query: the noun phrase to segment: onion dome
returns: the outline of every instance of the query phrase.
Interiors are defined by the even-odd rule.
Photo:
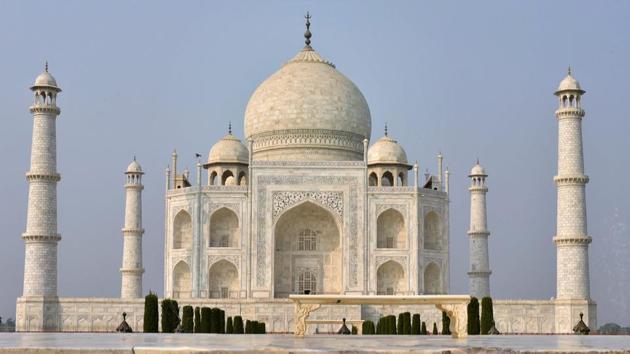
[[[484,168],[480,165],[478,159],[476,164],[471,170],[469,177],[476,176],[487,176],[487,175]]]
[[[584,93],[585,91],[581,89],[581,87],[578,81],[572,76],[571,72],[571,68],[569,67],[567,76],[561,81],[558,88],[556,92],[556,94],[566,91],[577,91],[581,93]]]
[[[411,167],[408,162],[406,153],[402,147],[397,141],[386,135],[375,142],[368,150],[368,165],[381,164],[386,164],[405,165]]]
[[[361,160],[363,156],[363,141],[371,136],[371,118],[368,105],[364,97],[356,85],[336,69],[334,65],[320,56],[310,45],[310,33],[307,21],[306,45],[298,54],[262,83],[253,93],[247,105],[244,120],[245,138],[253,140],[253,158],[263,160]]]
[[[144,174],[144,172],[143,172],[140,164],[136,161],[135,156],[134,159],[128,166],[126,172],[126,174],[134,173],[137,174]]]
[[[215,144],[210,150],[206,166],[219,163],[226,164],[249,164],[249,152],[246,146],[237,138],[233,134],[232,136],[231,129],[230,132]]]
[[[36,78],[34,83],[31,89],[46,87],[53,89],[57,91],[61,91],[61,90],[57,85],[56,79],[48,72],[48,64],[46,61],[45,67],[45,71],[42,73]]]

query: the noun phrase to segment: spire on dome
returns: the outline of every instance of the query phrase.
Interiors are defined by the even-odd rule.
[[[306,48],[311,48],[310,44],[311,42],[310,37],[311,39],[312,35],[310,31],[310,20],[312,17],[308,11],[305,17],[306,21],[306,32],[304,33]]]
[[[230,120],[228,127],[228,134],[231,135],[232,135],[232,127],[231,122]]]
[[[45,72],[48,72],[48,62],[46,59],[45,64]]]
[[[571,66],[568,66],[568,75],[570,76],[572,73]]]
[[[388,127],[386,122],[385,125],[384,130],[384,134],[387,138],[388,134]]]

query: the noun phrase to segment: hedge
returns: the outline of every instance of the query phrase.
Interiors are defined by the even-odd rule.
[[[159,329],[158,299],[157,294],[150,292],[145,298],[144,313],[144,318],[143,331],[146,333],[158,333]]]
[[[372,335],[376,334],[375,331],[375,327],[373,322],[369,320],[367,320],[362,323],[362,334],[365,335]]]
[[[179,315],[179,309],[177,301],[168,298],[163,300],[161,306],[162,310],[161,325],[163,333],[174,333],[180,322]]]
[[[241,316],[235,316],[234,321],[234,334],[243,334],[244,332],[243,321]]]
[[[416,335],[422,334],[421,333],[421,327],[420,314],[416,314],[413,314],[411,328],[411,334]]]
[[[447,314],[447,313],[443,311],[442,314],[442,334],[446,335],[450,335],[451,334],[450,329],[450,319]]]
[[[211,309],[207,307],[202,307],[201,310],[201,320],[200,333],[210,333],[211,323]]]
[[[494,322],[493,313],[493,308],[492,299],[489,297],[482,298],[481,306],[482,312],[481,310],[480,330],[481,334],[488,334]]]
[[[195,307],[194,312],[194,333],[201,333],[201,312],[199,307]]]
[[[226,328],[226,334],[232,334],[234,333],[233,322],[232,317],[228,317],[227,319]]]
[[[183,307],[182,324],[182,329],[184,333],[193,333],[194,327],[194,311],[192,306],[187,305]]]
[[[477,297],[472,297],[470,302],[467,307],[468,322],[467,323],[467,331],[469,335],[478,335],[480,332],[479,308],[479,303]]]

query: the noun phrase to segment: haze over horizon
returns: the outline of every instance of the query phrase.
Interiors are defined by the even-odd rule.
[[[555,188],[557,131],[555,91],[570,65],[586,93],[581,104],[587,112],[583,122],[585,168],[591,182],[586,186],[590,245],[591,296],[598,303],[598,326],[608,322],[630,325],[630,262],[630,184],[622,183],[623,176],[630,175],[626,81],[630,75],[630,44],[627,25],[629,2],[545,1],[432,2],[315,1],[223,2],[192,1],[76,2],[0,2],[0,41],[3,51],[0,68],[0,114],[6,126],[0,132],[0,146],[5,161],[0,186],[0,226],[4,243],[0,251],[0,317],[15,317],[15,300],[21,293],[27,194],[25,172],[29,170],[32,119],[28,109],[33,97],[28,88],[47,62],[62,91],[57,99],[62,112],[57,122],[59,189],[59,295],[65,297],[119,297],[125,170],[135,155],[145,171],[143,199],[144,239],[144,291],[163,292],[164,212],[164,170],[175,147],[180,155],[180,168],[194,169],[196,152],[204,155],[227,131],[228,121],[241,140],[244,109],[253,90],[303,47],[304,12],[311,11],[312,46],[358,86],[371,108],[372,142],[381,137],[387,121],[390,136],[401,142],[410,161],[419,161],[421,172],[437,170],[436,154],[441,150],[451,173],[450,245],[451,293],[467,293],[469,200],[467,175],[478,157],[489,174],[488,214],[492,293],[494,299],[548,299],[555,296]]]

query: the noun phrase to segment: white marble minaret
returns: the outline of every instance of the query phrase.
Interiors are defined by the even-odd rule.
[[[48,71],[47,63],[45,71],[37,77],[31,89],[34,93],[34,102],[30,109],[34,119],[33,126],[30,170],[26,175],[29,186],[27,221],[26,230],[22,237],[25,242],[25,256],[23,298],[41,298],[45,301],[57,298],[57,245],[61,238],[57,230],[57,184],[60,178],[56,168],[56,120],[61,111],[56,104],[57,94],[61,91],[54,78]],[[45,323],[41,323],[42,329]]]
[[[488,237],[490,233],[487,228],[486,198],[486,194],[488,190],[486,183],[487,174],[477,160],[477,164],[472,169],[469,176],[471,179],[471,185],[469,189],[471,195],[470,226],[468,233],[469,237],[469,259],[470,265],[468,274],[469,276],[469,294],[480,299],[490,295],[490,274],[488,244]]]
[[[126,177],[126,182],[125,187],[126,193],[125,224],[122,230],[123,234],[123,258],[121,272],[122,277],[121,292],[121,298],[138,298],[142,297],[142,276],[144,272],[142,264],[142,238],[144,231],[142,227],[142,203],[141,194],[143,189],[142,180],[143,171],[140,165],[135,159],[128,167],[125,173]]]
[[[554,180],[557,187],[557,230],[554,240],[557,250],[557,299],[590,299],[588,247],[592,239],[587,233],[587,226],[585,192],[585,186],[589,179],[584,173],[581,123],[585,113],[581,106],[581,97],[585,92],[572,76],[569,68],[568,75],[562,80],[555,94],[559,99],[559,107],[555,114],[558,120],[558,173]]]

